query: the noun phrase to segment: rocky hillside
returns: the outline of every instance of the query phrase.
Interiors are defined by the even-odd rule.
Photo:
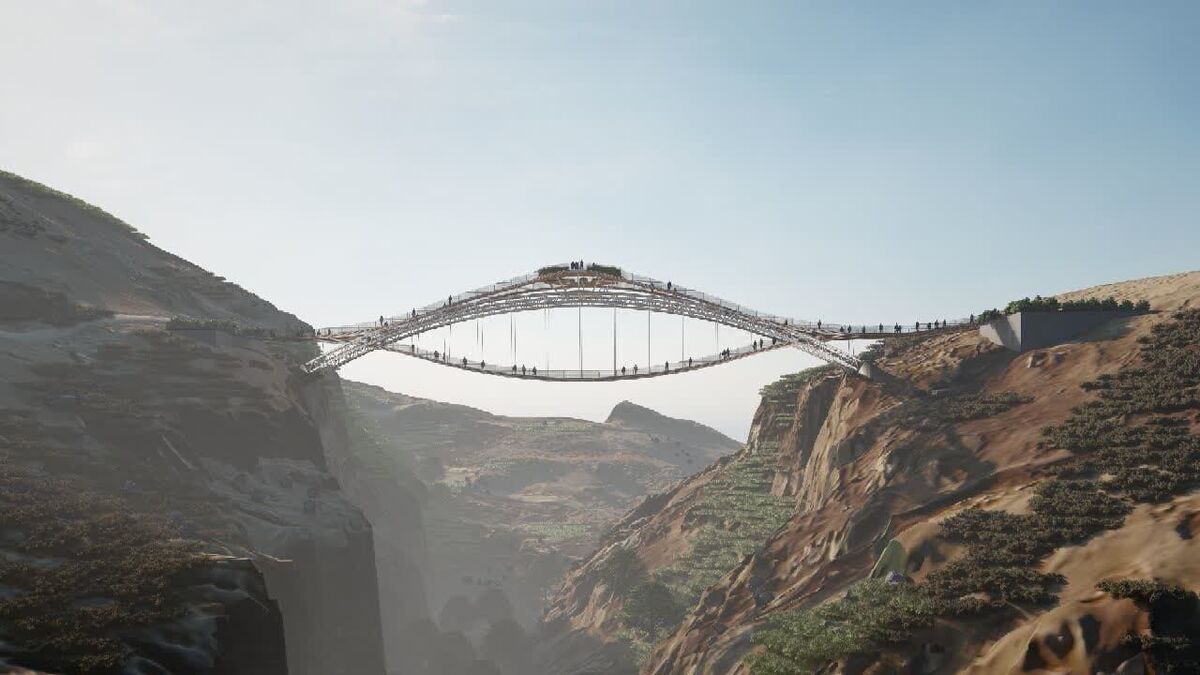
[[[201,334],[170,331],[172,317],[187,317],[284,337],[308,328],[254,295],[152,245],[125,223],[78,200],[9,174],[0,174],[0,615],[0,663],[55,672],[296,673],[384,673],[372,531],[361,512],[344,497],[329,463],[346,454],[346,431],[332,411],[337,378],[316,381],[297,378],[295,365],[313,353],[312,345],[242,338],[216,342]]]
[[[545,662],[566,672],[616,672],[640,656],[642,673],[807,673],[834,663],[843,672],[1192,672],[1199,657],[1197,599],[1200,575],[1192,532],[1198,519],[1200,377],[1200,272],[1089,289],[1060,297],[1109,296],[1150,301],[1158,313],[1114,321],[1070,343],[1017,356],[969,332],[891,343],[875,362],[881,375],[871,382],[819,369],[767,387],[745,450],[641,505],[627,516],[595,554],[571,571],[547,613]]]
[[[489,597],[511,604],[515,617],[528,628],[538,625],[545,593],[573,560],[592,551],[599,536],[644,494],[665,489],[692,472],[737,449],[738,444],[718,432],[693,422],[670,418],[626,401],[616,406],[604,424],[564,418],[518,418],[497,416],[472,408],[393,394],[377,387],[346,382],[346,397],[354,418],[384,455],[374,460],[380,474],[395,475],[402,491],[421,496],[428,550],[427,576],[430,606],[450,627],[464,623],[454,616],[460,606],[469,614],[483,611],[469,606]],[[393,538],[384,520],[376,520],[380,543]],[[469,632],[485,630],[485,622],[469,620],[460,626]],[[397,529],[394,538],[407,540],[408,535]]]

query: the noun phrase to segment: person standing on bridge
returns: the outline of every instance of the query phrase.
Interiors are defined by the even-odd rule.
[[[464,356],[462,359],[462,365],[465,367],[467,364],[467,358]]]
[[[633,373],[636,375],[638,372],[638,366],[636,363],[633,367]]]
[[[883,325],[881,322],[879,325],[878,331],[879,329],[879,333],[883,333]]]
[[[433,354],[435,362],[437,360],[439,360],[439,352],[438,350],[434,350]]]
[[[821,330],[822,326],[822,321],[819,319],[817,323],[817,326],[818,330]],[[785,324],[786,326],[786,321]]]
[[[692,357],[689,357],[688,360],[688,367],[691,368],[693,364],[693,360]]]
[[[527,366],[523,365],[521,367],[521,373],[523,376],[526,375],[526,367]]]
[[[669,372],[669,361],[666,361],[664,365],[664,372]]]
[[[622,376],[626,375],[626,368],[627,367],[623,366],[621,368],[621,374]]]
[[[532,374],[533,376],[537,376],[537,371],[538,373],[536,366],[533,366],[532,369]]]

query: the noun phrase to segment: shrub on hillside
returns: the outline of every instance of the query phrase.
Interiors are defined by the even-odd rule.
[[[626,624],[643,631],[655,637],[661,632],[674,626],[682,619],[685,609],[666,585],[656,581],[648,581],[640,584],[632,590],[624,605],[622,617]]]
[[[611,553],[598,567],[598,574],[603,583],[616,595],[624,596],[644,581],[646,573],[645,567],[635,551],[631,548],[619,547]]]
[[[764,650],[750,657],[749,664],[752,675],[806,675],[822,668],[830,663],[850,656],[875,652],[888,646],[907,642],[914,632],[931,626],[935,615],[935,604],[921,589],[908,583],[892,584],[878,580],[866,580],[851,587],[842,598],[813,607],[788,613],[775,620],[770,628],[754,635],[753,642]]]
[[[1200,595],[1178,586],[1150,580],[1121,579],[1101,581],[1096,587],[1117,599],[1130,599],[1150,615],[1150,634],[1132,634],[1125,636],[1123,643],[1140,650],[1155,672],[1168,673],[1200,673]]]

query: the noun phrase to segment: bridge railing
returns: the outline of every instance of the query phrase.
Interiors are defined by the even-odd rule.
[[[625,279],[659,290],[675,293],[710,304],[718,306],[728,311],[756,317],[765,321],[795,326],[816,332],[834,335],[865,334],[869,337],[873,335],[909,334],[947,328],[954,328],[978,325],[978,320],[965,317],[946,321],[939,319],[915,322],[911,324],[892,322],[888,323],[844,324],[795,318],[765,313],[692,288],[682,287],[672,283],[668,290],[667,283],[650,277],[629,273],[625,273]],[[937,328],[932,327],[934,322],[939,323]]]

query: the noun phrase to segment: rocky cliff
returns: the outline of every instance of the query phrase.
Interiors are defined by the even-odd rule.
[[[1200,300],[1200,274],[1192,273],[1080,291],[1063,297],[1108,296],[1151,301],[1158,314],[1116,320],[1070,343],[1019,356],[983,342],[974,331],[891,343],[875,360],[880,376],[871,382],[825,370],[794,376],[765,389],[746,449],[633,510],[594,555],[571,571],[547,613],[545,661],[571,672],[605,672],[622,667],[620,645],[631,646],[643,673],[802,673],[834,665],[843,672],[1171,671],[1195,662],[1197,645],[1186,636],[1198,619],[1194,592],[1200,585],[1194,537],[1197,444],[1200,320],[1190,307]]]
[[[40,185],[3,173],[0,177],[0,455],[11,484],[0,503],[6,523],[52,498],[52,491],[89,495],[102,509],[46,507],[36,526],[5,529],[6,554],[0,569],[0,615],[39,615],[44,624],[0,622],[0,656],[15,664],[69,672],[196,672],[384,673],[372,531],[359,509],[345,498],[330,465],[344,440],[335,411],[336,378],[316,382],[297,377],[296,365],[314,352],[311,345],[278,341],[309,330],[303,323],[242,289],[150,244],[135,230],[103,211]],[[189,322],[219,321],[222,330],[248,333],[225,347],[194,338],[197,334],[172,330],[182,316]],[[72,625],[70,643],[62,642],[57,630],[37,626]],[[119,531],[129,545],[101,545]]]

